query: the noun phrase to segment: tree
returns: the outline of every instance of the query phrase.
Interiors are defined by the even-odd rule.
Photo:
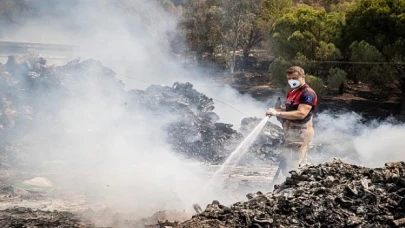
[[[259,37],[254,37],[257,35],[251,32],[256,28],[254,28],[256,16],[260,5],[260,0],[246,0],[242,1],[226,0],[222,0],[222,8],[224,12],[223,23],[223,33],[224,43],[226,47],[225,50],[227,52],[231,51],[230,67],[231,65],[231,73],[233,73],[235,68],[235,58],[237,49],[242,45],[242,40],[247,42],[243,43],[247,48],[249,44],[252,45],[258,42]]]
[[[399,0],[360,0],[353,8],[349,9],[346,16],[347,20],[346,26],[344,32],[344,43],[350,45],[346,52],[346,56],[349,56],[351,60],[371,61],[376,63],[371,66],[365,67],[356,66],[360,69],[361,75],[367,76],[367,80],[376,86],[384,88],[389,84],[395,85],[401,91],[402,99],[400,114],[405,114],[405,72],[404,68],[405,56],[405,21],[405,1]]]
[[[347,74],[344,70],[337,68],[331,68],[329,71],[329,76],[328,74],[327,82],[328,88],[336,90],[337,89],[339,90],[339,94],[343,94],[344,84]]]
[[[180,30],[184,32],[189,49],[197,54],[197,57],[201,57],[205,53],[212,55],[217,47],[222,41],[221,25],[222,13],[220,7],[220,0],[196,0],[194,1],[187,1],[184,5],[183,15],[179,23]]]
[[[344,21],[342,13],[326,13],[325,11],[313,9],[312,7],[303,5],[293,9],[275,22],[275,24],[271,32],[271,37],[272,51],[276,56],[280,56],[288,60],[293,60],[298,61],[298,64],[305,65],[306,71],[325,79],[330,68],[334,67],[335,64],[324,61],[332,61],[341,59],[341,52],[335,43],[340,43],[339,39]]]
[[[293,64],[289,61],[288,61],[281,57],[277,58],[269,65],[269,71],[271,75],[271,79],[273,83],[279,87],[284,88],[286,85],[286,69],[292,65]]]
[[[323,11],[313,9],[309,7],[299,8],[285,15],[277,21],[271,32],[272,36],[273,51],[274,51],[276,55],[282,56],[288,59],[293,59],[299,52],[312,60],[316,60],[321,49],[328,48],[334,50],[329,54],[334,55],[339,55],[337,49],[333,43],[340,34],[341,25],[342,23],[338,14],[328,14]],[[323,55],[327,52],[324,52],[321,58],[330,58]]]
[[[249,53],[253,47],[257,45],[261,42],[268,38],[266,34],[271,27],[278,18],[282,16],[284,11],[289,7],[293,6],[293,2],[290,0],[260,0],[259,7],[253,7],[251,12],[253,17],[246,31],[241,34],[240,41],[240,45],[243,50],[244,64],[244,68],[246,64],[245,62],[249,55]]]
[[[356,63],[360,63],[364,62],[366,64],[352,64],[349,70],[352,76],[351,77],[357,84],[358,80],[368,80],[375,81],[379,76],[381,79],[386,78],[385,74],[379,74],[377,69],[380,67],[378,64],[384,62],[385,62],[385,58],[381,52],[377,48],[363,40],[361,42],[355,41],[349,46],[350,56],[350,61]],[[374,75],[372,74],[377,73]],[[390,70],[387,71],[390,72]]]
[[[323,80],[320,78],[313,75],[311,75],[307,74],[305,78],[306,83],[315,90],[318,95],[321,96],[325,94],[326,92],[325,84]]]
[[[354,0],[300,0],[298,1],[296,0],[296,2],[307,4],[317,9],[324,10],[327,12],[336,11],[336,9],[340,10],[343,6],[343,8],[348,6],[354,2]]]

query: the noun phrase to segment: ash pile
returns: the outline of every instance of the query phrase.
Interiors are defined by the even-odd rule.
[[[178,226],[182,228],[229,227],[355,227],[405,227],[405,162],[386,163],[385,167],[372,169],[349,164],[335,158],[333,161],[314,166],[307,166],[298,171],[290,171],[291,175],[282,184],[275,186],[273,192],[265,194],[259,192],[247,195],[248,201],[235,203],[229,207],[222,205],[217,201],[208,205],[204,211],[196,215],[191,219]]]
[[[187,157],[204,161],[221,163],[233,150],[247,133],[253,129],[259,118],[247,118],[242,121],[242,128],[238,131],[230,124],[220,122],[218,116],[214,111],[214,100],[195,90],[191,83],[175,83],[171,86],[150,85],[147,89],[126,91],[124,83],[117,78],[115,72],[104,66],[98,61],[92,60],[81,61],[77,59],[62,66],[50,66],[46,64],[46,60],[32,53],[20,56],[10,56],[6,64],[0,65],[0,143],[1,151],[0,158],[3,165],[9,167],[12,163],[12,155],[17,155],[16,151],[24,151],[24,145],[18,145],[19,140],[24,138],[25,128],[34,129],[41,126],[44,120],[56,129],[63,129],[63,125],[58,118],[58,108],[64,103],[65,99],[79,99],[85,90],[101,90],[101,93],[112,97],[111,102],[115,106],[113,97],[124,96],[127,101],[122,105],[127,112],[132,113],[146,112],[158,118],[170,120],[162,127],[166,134],[166,139],[175,151]],[[282,131],[268,122],[268,127],[276,130],[264,131],[257,143],[253,146],[252,153],[271,159],[274,152],[273,148],[279,143]],[[265,133],[271,132],[270,137]],[[55,131],[55,135],[61,133]]]

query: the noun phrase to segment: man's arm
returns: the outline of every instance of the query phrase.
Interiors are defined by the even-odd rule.
[[[278,117],[280,117],[284,119],[293,120],[301,120],[305,118],[311,110],[312,108],[312,106],[307,104],[300,104],[297,109],[298,110],[291,111],[287,111],[289,112],[283,111],[279,112]]]
[[[299,101],[299,105],[297,109],[293,111],[275,110],[273,114],[270,115],[274,115],[283,119],[292,120],[301,120],[305,118],[311,110],[313,106],[316,99],[316,94],[310,91],[305,91],[301,96]]]

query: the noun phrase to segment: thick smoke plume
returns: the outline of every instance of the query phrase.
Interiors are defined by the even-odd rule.
[[[31,101],[46,112],[52,112],[57,120],[47,119],[46,115],[31,128],[21,130],[16,139],[29,145],[28,149],[31,156],[26,158],[34,168],[39,167],[61,173],[59,177],[73,188],[84,188],[91,197],[117,209],[125,210],[138,216],[147,216],[157,210],[168,209],[190,209],[193,203],[205,204],[215,198],[222,197],[220,202],[227,203],[233,197],[205,192],[203,186],[207,181],[206,170],[200,166],[192,166],[186,161],[173,153],[165,142],[165,137],[161,129],[171,121],[169,112],[156,116],[137,107],[128,112],[125,106],[131,103],[130,98],[122,92],[119,83],[103,78],[104,72],[90,71],[85,74],[93,76],[70,88],[77,94],[72,97],[58,97],[58,103],[52,102],[53,97],[37,97]],[[152,84],[162,84],[171,86],[175,81],[189,81],[194,84],[196,89],[215,99],[216,110],[222,122],[234,124],[236,130],[242,118],[248,116],[263,117],[267,104],[256,101],[247,95],[242,96],[232,88],[215,85],[204,79],[207,75],[194,71],[185,71],[170,53],[166,33],[175,32],[176,18],[167,14],[152,1],[57,1],[46,1],[29,1],[31,7],[36,13],[35,18],[18,18],[18,25],[3,26],[2,40],[14,41],[73,44],[79,46],[74,55],[83,59],[93,58],[100,61],[117,73],[116,77],[122,80],[124,89],[143,89]],[[347,113],[336,116],[326,113],[320,113],[317,118],[315,143],[326,144],[325,151],[337,153],[347,158],[356,153],[364,164],[374,164],[381,165],[384,161],[405,159],[404,150],[405,125],[385,123],[363,124],[359,115]],[[269,103],[274,103],[276,98],[272,98]]]
[[[324,144],[322,153],[326,154],[326,158],[330,158],[328,154],[338,155],[342,158],[346,158],[350,161],[356,161],[362,165],[374,167],[379,167],[383,166],[385,162],[394,161],[405,160],[404,147],[405,149],[405,142],[403,139],[405,135],[405,124],[397,121],[391,117],[385,120],[379,120],[369,121],[365,119],[360,115],[356,113],[344,113],[334,114],[327,111],[317,115],[317,120],[315,124],[316,132],[313,142],[315,144]]]
[[[132,104],[131,97],[122,89],[143,89],[152,84],[163,84],[171,86],[175,81],[184,81],[189,77],[169,55],[166,33],[175,27],[175,21],[151,1],[69,1],[57,3],[53,1],[29,1],[30,6],[36,13],[34,18],[18,19],[19,25],[12,25],[8,28],[3,28],[2,40],[28,42],[71,44],[79,47],[72,55],[85,59],[92,58],[100,61],[118,74],[108,71],[104,72],[97,68],[84,71],[80,69],[68,69],[65,76],[61,77],[62,88],[69,88],[68,96],[57,88],[37,88],[49,91],[50,96],[38,96],[14,90],[13,95],[36,107],[42,117],[35,123],[20,130],[12,140],[27,146],[28,156],[19,158],[22,164],[28,164],[32,169],[42,173],[55,173],[52,180],[62,182],[66,188],[85,190],[89,198],[101,202],[115,209],[141,216],[148,216],[158,210],[167,209],[192,209],[191,205],[196,202],[209,200],[214,197],[201,190],[206,181],[205,172],[201,167],[187,166],[189,162],[174,154],[166,143],[163,128],[172,121],[169,110],[156,116],[137,106],[126,107]],[[121,79],[124,83],[117,82],[114,77]]]

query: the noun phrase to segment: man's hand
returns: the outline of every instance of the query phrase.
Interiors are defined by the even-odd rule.
[[[278,116],[279,114],[279,113],[276,109],[272,108],[269,108],[266,112],[266,116]]]

